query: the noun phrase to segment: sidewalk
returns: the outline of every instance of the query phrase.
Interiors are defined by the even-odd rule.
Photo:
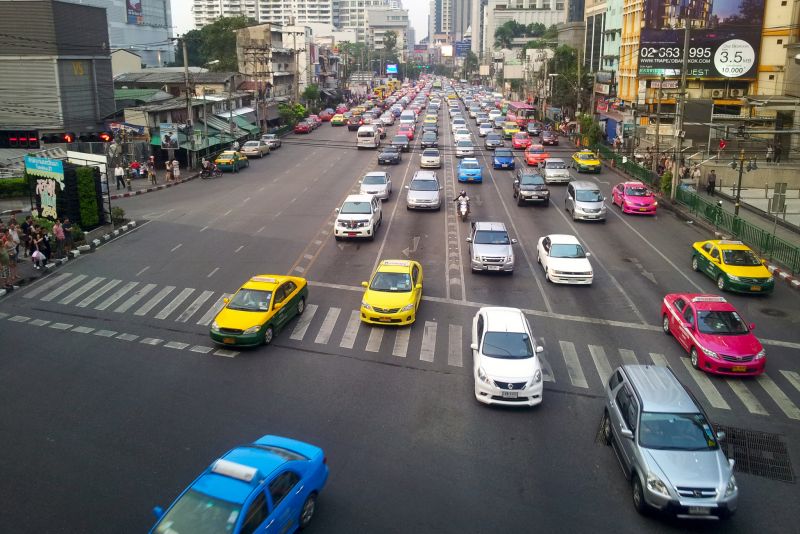
[[[767,212],[772,192],[768,191],[766,199],[763,189],[743,189],[741,193],[741,206],[739,212],[739,217],[754,225],[761,227],[770,233],[775,225],[775,216]],[[783,214],[779,215],[775,234],[780,238],[795,245],[800,246],[800,198],[797,190],[787,191],[785,222]],[[734,213],[735,193],[734,187],[723,187],[717,189],[717,193],[714,198],[715,201],[722,200],[724,210]],[[706,200],[711,199],[702,186],[700,192],[694,191]]]

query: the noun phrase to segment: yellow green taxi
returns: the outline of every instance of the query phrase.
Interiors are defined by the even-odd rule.
[[[390,259],[381,261],[372,276],[370,282],[362,282],[362,286],[366,288],[360,308],[361,320],[366,323],[375,324],[406,325],[413,323],[421,300],[423,284],[423,273],[421,265],[417,261],[407,260],[394,260]]]
[[[502,130],[504,139],[512,139],[513,135],[520,132],[519,125],[515,122],[508,121],[503,123],[503,127]]]
[[[597,155],[591,151],[587,150],[583,150],[577,152],[572,155],[572,165],[578,173],[585,172],[593,172],[600,173],[602,169],[602,164]]]
[[[715,281],[719,289],[743,293],[771,293],[774,289],[774,278],[762,261],[750,248],[740,241],[726,240],[711,240],[692,243],[691,269],[704,273]]]
[[[330,120],[332,126],[342,126],[346,124],[346,119],[344,115],[342,114],[336,114],[331,118],[331,122]]]
[[[280,275],[262,274],[251,277],[231,298],[224,298],[224,305],[210,325],[210,337],[216,343],[228,346],[247,346],[268,345],[273,341],[275,334],[293,318],[304,312],[308,294],[307,282],[304,278]]]
[[[455,100],[458,98],[456,94],[454,93],[448,93],[447,95],[447,99],[450,100]]]
[[[215,161],[218,168],[223,171],[228,171],[237,172],[242,168],[249,167],[249,162],[246,156],[240,152],[231,150],[227,151],[224,151],[218,155]]]
[[[354,116],[355,115],[361,115],[365,113],[367,109],[363,106],[357,106],[350,109]]]
[[[436,115],[426,115],[423,122],[423,125],[437,125],[438,121],[438,119]]]

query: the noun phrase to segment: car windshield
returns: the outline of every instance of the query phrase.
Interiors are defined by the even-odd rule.
[[[504,128],[509,129],[514,129],[518,128],[518,125],[515,123],[508,122],[504,123]]]
[[[410,186],[410,190],[425,191],[436,191],[439,187],[437,181],[433,180],[425,179],[421,180],[419,179],[417,180],[412,180]]]
[[[512,332],[493,332],[489,331],[484,336],[482,353],[486,356],[505,359],[522,359],[532,357],[534,353],[528,335],[524,333]]]
[[[536,174],[523,174],[520,179],[520,184],[524,186],[527,185],[544,185],[544,179],[540,175]]]
[[[411,276],[407,273],[381,272],[377,272],[373,278],[369,288],[374,291],[391,292],[406,292],[411,291]]]
[[[465,161],[461,163],[462,170],[463,169],[467,169],[467,170],[480,168],[479,164],[477,162]]]
[[[668,413],[643,412],[639,425],[639,443],[642,447],[651,449],[695,451],[716,450],[718,445],[714,430],[702,414]]]
[[[259,146],[259,142],[257,141],[249,141],[244,144],[244,147],[257,147]]]
[[[550,249],[549,256],[557,258],[586,258],[585,252],[581,245],[577,244],[552,244]]]
[[[514,135],[515,139],[522,140],[529,139],[529,137],[527,133],[518,133]]]
[[[386,176],[368,175],[364,177],[362,184],[367,185],[381,185],[386,184]]]
[[[637,197],[650,196],[646,187],[638,186],[634,186],[630,187],[625,187],[625,194],[629,196],[635,196]]]
[[[474,244],[480,244],[507,245],[511,243],[510,242],[508,235],[506,231],[496,231],[485,230],[481,231],[477,231],[474,238]]]
[[[491,130],[492,129],[492,125],[488,123],[483,123],[478,127],[481,129],[487,129]]]
[[[229,158],[227,159],[233,158],[236,154],[235,152],[231,151],[226,151],[222,153],[221,153],[219,157],[222,158]]]
[[[274,134],[266,134],[262,136],[262,139],[266,141],[275,139],[278,137]]]
[[[739,250],[724,250],[722,251],[725,264],[739,266],[758,266],[762,264],[759,258],[750,250],[737,249]]]
[[[272,293],[269,291],[249,289],[241,288],[230,300],[227,305],[227,309],[246,311],[268,311]]]
[[[500,141],[500,137],[499,134],[491,134],[487,135],[487,141]]]
[[[397,135],[393,136],[392,141],[394,143],[400,143],[404,144],[408,143],[408,138],[404,135]]]
[[[546,168],[549,169],[565,169],[566,167],[565,163],[561,162],[546,162]]]
[[[457,146],[462,148],[467,147],[471,148],[473,145],[471,141],[467,140],[462,140],[457,143]]]
[[[576,190],[576,200],[586,202],[598,202],[602,201],[602,196],[598,190]]]
[[[438,150],[424,150],[422,154],[422,156],[429,157],[439,157],[440,154]]]
[[[371,214],[371,205],[369,201],[345,201],[340,210],[340,214]]]
[[[586,154],[582,153],[577,155],[578,159],[583,160],[596,160],[596,157],[592,154]]]
[[[737,312],[733,311],[705,310],[698,310],[697,315],[697,324],[698,328],[701,333],[716,335],[739,335],[748,333],[749,329]]]
[[[423,135],[423,140],[426,141],[435,141],[437,138],[436,134],[432,132],[425,132]]]
[[[514,156],[510,150],[503,150],[499,149],[495,151],[495,157],[500,158],[506,157],[510,158]]]
[[[161,534],[185,533],[202,534],[212,534],[232,532],[241,510],[241,505],[232,503],[200,493],[190,489],[182,496],[160,520],[154,532]]]
[[[400,150],[399,151],[399,147],[394,146],[390,145],[385,146],[381,152],[386,153],[398,154]]]
[[[533,146],[528,149],[528,153],[541,154],[539,153],[544,153],[544,148],[541,146]]]
[[[463,135],[470,135],[469,131],[465,129],[460,129],[456,131],[456,135],[462,136]]]

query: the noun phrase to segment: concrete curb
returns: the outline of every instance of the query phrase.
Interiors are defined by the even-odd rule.
[[[134,191],[121,193],[110,195],[110,199],[114,200],[142,195],[147,193],[161,190],[187,182],[191,181],[199,177],[199,173],[195,174],[174,182],[157,185]]]
[[[791,288],[796,290],[800,290],[800,278],[797,277],[777,266],[773,264],[767,263],[767,268],[773,275],[776,279],[780,279],[786,282]]]

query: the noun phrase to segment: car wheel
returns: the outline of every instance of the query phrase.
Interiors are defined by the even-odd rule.
[[[690,352],[690,360],[692,365],[695,369],[699,369],[699,359],[697,351],[698,350],[694,347],[693,346]]]
[[[664,314],[662,320],[662,329],[664,333],[665,334],[669,336],[671,334],[670,329],[669,323],[669,319],[667,314]]]
[[[299,315],[298,316],[303,314],[305,309],[305,300],[306,299],[302,298],[298,301],[296,309],[296,315]]]
[[[521,197],[522,196],[517,196],[517,204],[518,206],[522,206],[524,202],[523,201]]]
[[[691,267],[693,271],[699,271],[699,264],[698,260],[696,256],[693,256],[691,262]]]
[[[272,341],[274,337],[274,331],[272,327],[273,326],[267,326],[264,331],[263,338],[263,344],[265,345],[269,345]]]
[[[725,279],[723,275],[720,275],[717,279],[717,285],[718,289],[722,291],[726,289],[726,284]]]
[[[644,498],[641,482],[639,477],[635,472],[632,476],[632,498],[634,507],[636,511],[642,514],[646,513],[647,509],[647,505]]]
[[[544,205],[547,206],[549,206],[549,199],[548,199],[544,201]]]
[[[546,281],[551,282],[553,281],[550,279],[549,272],[547,268],[548,267],[544,267],[544,272],[546,280]]]
[[[601,430],[603,441],[609,447],[612,443],[612,434],[611,423],[610,418],[608,412],[604,410],[604,413],[602,423]]]
[[[317,497],[315,493],[312,493],[305,501],[301,510],[298,524],[298,528],[301,530],[307,527],[310,523],[314,515],[316,508],[316,503]]]

